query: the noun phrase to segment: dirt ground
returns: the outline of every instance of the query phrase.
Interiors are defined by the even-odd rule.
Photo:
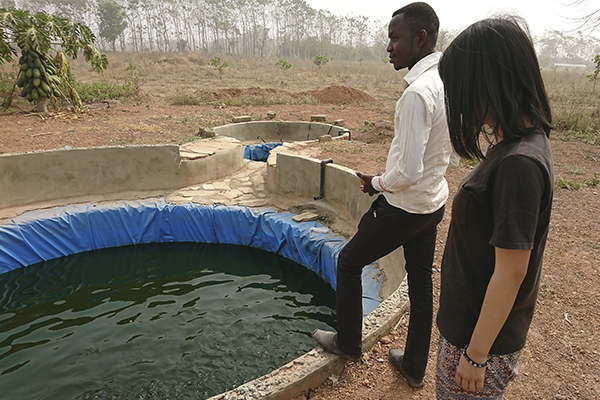
[[[577,141],[565,141],[558,132],[551,138],[557,179],[581,184],[580,189],[556,189],[552,218],[537,309],[521,361],[520,375],[509,388],[505,399],[600,399],[600,303],[598,299],[600,247],[600,188],[597,181],[600,177],[600,147]],[[350,88],[331,88],[310,94],[316,97],[323,96],[316,104],[257,107],[174,106],[156,102],[135,105],[115,102],[88,105],[86,113],[74,114],[66,110],[43,116],[30,112],[30,107],[0,114],[0,154],[69,148],[124,145],[182,143],[196,139],[199,129],[230,123],[233,116],[250,115],[255,120],[267,119],[267,113],[275,111],[277,120],[308,121],[311,115],[325,114],[329,121],[344,119],[344,125],[352,131],[352,141],[320,144],[314,149],[319,158],[333,158],[334,162],[361,171],[375,174],[383,171],[390,139],[393,132],[393,108],[380,106],[369,96],[357,96],[357,91]],[[294,400],[367,399],[430,399],[435,397],[435,354],[438,331],[434,328],[425,387],[417,390],[409,388],[387,359],[387,352],[392,347],[404,347],[407,321],[405,317],[397,328],[364,355],[360,363],[348,363],[342,374],[330,377],[325,383]],[[435,296],[439,293],[439,268],[449,222],[452,197],[469,168],[462,166],[448,170],[447,177],[451,192],[445,217],[440,226],[435,261]],[[338,101],[345,95],[349,101]]]

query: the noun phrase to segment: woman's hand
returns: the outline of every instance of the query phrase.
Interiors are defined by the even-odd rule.
[[[475,393],[483,390],[484,384],[484,377],[486,369],[485,367],[479,368],[472,365],[465,359],[464,355],[461,355],[455,378],[455,382],[463,389],[468,392]]]
[[[468,346],[468,356],[476,363],[485,363],[490,350],[500,331],[507,319],[524,278],[527,273],[531,250],[512,250],[495,248],[495,268],[487,288],[479,317]],[[483,390],[484,378],[486,367],[478,368],[469,363],[462,354],[456,371],[455,382],[467,392],[474,392]]]

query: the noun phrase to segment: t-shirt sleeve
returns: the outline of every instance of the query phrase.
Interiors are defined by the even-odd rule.
[[[495,178],[492,184],[491,200],[494,226],[492,236],[489,243],[494,247],[519,250],[526,249],[533,249],[535,235],[538,223],[545,183],[544,176],[541,165],[529,157],[518,155],[507,157],[499,166]]]

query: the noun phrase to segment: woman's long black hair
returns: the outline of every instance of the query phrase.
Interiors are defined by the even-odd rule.
[[[483,20],[470,26],[455,39],[444,53],[439,64],[439,71],[445,87],[447,119],[452,143],[455,150],[460,156],[470,159],[485,158],[478,141],[488,112],[493,122],[492,130],[498,140],[498,133],[502,132],[502,141],[512,141],[517,140],[535,129],[541,129],[549,135],[551,128],[551,112],[534,47],[525,23],[517,17],[502,17]]]

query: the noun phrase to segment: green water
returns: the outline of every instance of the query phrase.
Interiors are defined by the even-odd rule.
[[[327,328],[334,325],[335,294],[333,290],[312,272],[293,262],[265,251],[239,246],[190,243],[129,246],[79,254],[26,267],[0,275],[0,398],[13,400],[44,399],[202,399],[233,388],[283,365],[314,347],[310,334],[316,328]]]

